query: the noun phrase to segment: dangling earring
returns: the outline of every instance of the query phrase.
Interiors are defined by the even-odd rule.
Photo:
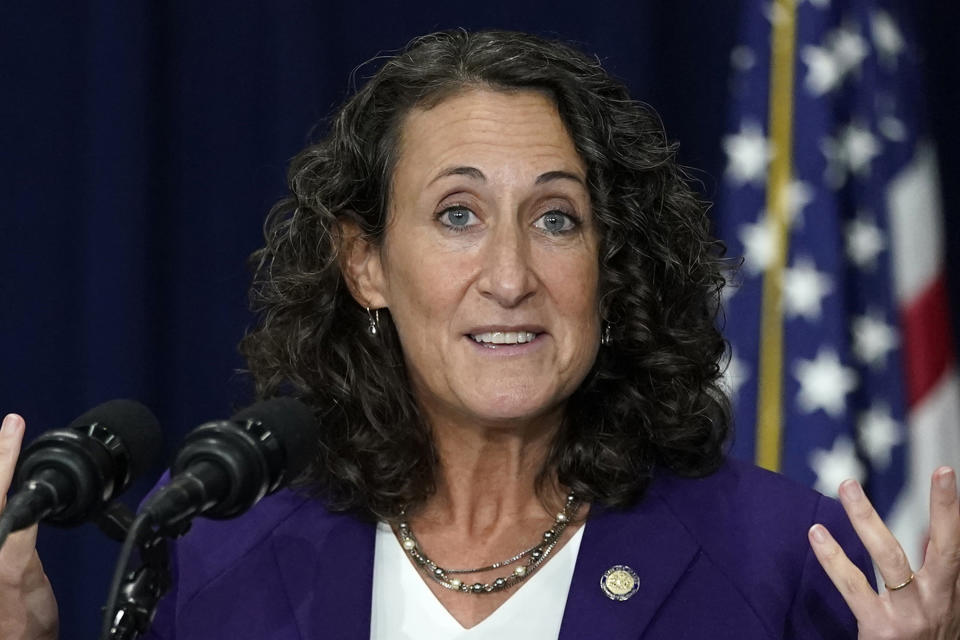
[[[602,345],[606,346],[610,345],[612,341],[611,334],[611,326],[609,322],[604,322],[604,326],[602,331],[601,342]]]
[[[371,312],[371,308],[366,307],[367,312],[369,321],[368,332],[371,336],[376,337],[378,333],[379,327],[379,309],[376,309]]]

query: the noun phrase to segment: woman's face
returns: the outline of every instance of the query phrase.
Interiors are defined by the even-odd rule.
[[[403,122],[392,186],[387,232],[381,249],[369,248],[365,262],[367,290],[361,294],[371,306],[388,306],[398,332],[415,395],[429,417],[494,423],[557,413],[585,377],[596,357],[599,343],[598,291],[598,235],[592,215],[585,167],[551,100],[538,92],[502,92],[478,89],[462,92],[429,109],[414,109]]]

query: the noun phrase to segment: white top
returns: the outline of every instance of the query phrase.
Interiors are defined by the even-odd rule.
[[[583,532],[582,525],[571,539],[518,588],[500,607],[473,628],[465,629],[440,603],[403,550],[389,525],[380,522],[377,529],[374,562],[371,625],[371,640],[557,640]],[[465,594],[463,597],[484,597]]]

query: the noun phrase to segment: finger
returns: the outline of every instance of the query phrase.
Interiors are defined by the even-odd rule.
[[[0,550],[0,584],[23,586],[31,586],[25,583],[38,567],[39,559],[36,552],[36,545],[38,526],[34,525],[24,529],[10,534]]]
[[[815,555],[830,579],[854,614],[858,621],[872,620],[880,606],[879,598],[867,579],[855,564],[849,560],[844,551],[825,527],[815,523],[808,532],[808,538]]]
[[[854,480],[848,480],[841,484],[839,493],[840,499],[850,521],[880,572],[886,585],[899,585],[908,581],[913,574],[907,557],[899,543],[883,522],[864,493],[859,483]],[[915,598],[916,590],[907,588],[896,592],[902,595],[910,592]]]
[[[5,502],[5,498],[11,484],[24,433],[25,425],[23,418],[15,414],[7,414],[0,426],[0,510]]]
[[[960,573],[960,501],[958,495],[955,472],[948,467],[941,467],[933,475],[931,482],[930,505],[930,536],[923,568],[933,582],[933,588],[940,593],[954,587]]]

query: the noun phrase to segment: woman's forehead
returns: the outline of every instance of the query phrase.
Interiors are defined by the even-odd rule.
[[[474,167],[485,174],[505,170],[515,173],[521,169],[532,174],[547,171],[564,171],[586,177],[586,167],[579,155],[553,101],[540,91],[499,91],[487,89],[470,89],[451,96],[428,108],[414,108],[401,123],[396,168],[400,180],[415,178],[431,180],[455,167]]]

